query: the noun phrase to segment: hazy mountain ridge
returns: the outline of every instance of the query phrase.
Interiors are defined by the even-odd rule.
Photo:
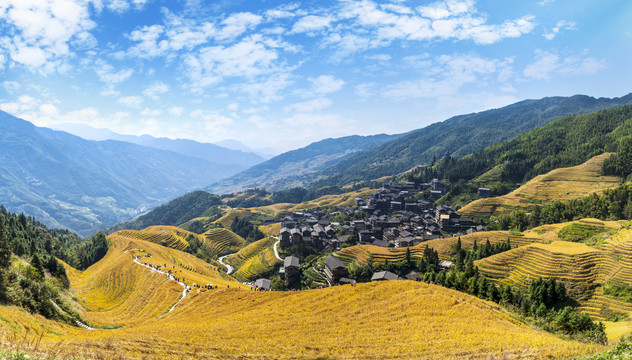
[[[402,134],[394,135],[379,134],[370,136],[360,136],[356,135],[333,139],[331,138],[312,143],[306,147],[284,153],[210,186],[207,190],[217,193],[225,193],[239,191],[255,187],[266,188],[273,191],[291,187],[304,185],[304,181],[309,180],[318,175],[321,170],[327,168],[360,151],[374,147],[402,136]]]
[[[0,111],[0,123],[3,130],[0,134],[0,202],[10,210],[36,216],[49,226],[68,228],[84,236],[116,223],[130,218],[144,208],[156,206],[172,198],[234,173],[241,168],[237,165],[219,165],[199,158],[189,157],[169,151],[118,141],[89,141],[64,132],[39,127]]]
[[[242,149],[235,149],[211,143],[203,143],[187,139],[171,139],[162,137],[158,138],[148,135],[143,135],[139,136],[118,134],[107,129],[99,129],[81,124],[59,124],[54,128],[67,132],[72,133],[85,139],[101,141],[106,140],[112,140],[123,141],[139,145],[147,146],[159,149],[172,151],[183,155],[200,158],[217,164],[240,165],[242,170],[265,161],[265,158],[257,154],[252,151],[248,151],[246,147]]]

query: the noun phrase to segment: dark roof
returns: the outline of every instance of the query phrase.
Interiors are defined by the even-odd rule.
[[[371,243],[372,245],[376,246],[385,247],[389,247],[391,244],[389,242],[382,240],[377,239]]]
[[[388,280],[396,280],[400,279],[398,275],[388,271],[382,271],[380,272],[374,273],[371,279],[371,281]]]
[[[266,290],[270,290],[271,286],[271,281],[270,279],[260,278],[262,279],[257,279],[255,282],[255,287],[260,288]]]
[[[422,276],[415,271],[412,271],[405,275],[405,276],[407,279],[412,280],[417,280]]]
[[[328,268],[333,270],[334,269],[341,268],[346,269],[347,267],[341,262],[339,258],[338,258],[334,256],[330,255],[326,257],[325,263]]]
[[[299,258],[298,258],[294,256],[286,256],[284,260],[284,266],[285,268],[293,266],[295,267],[299,267],[300,263]]]

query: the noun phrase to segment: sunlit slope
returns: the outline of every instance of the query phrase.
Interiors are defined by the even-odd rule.
[[[548,204],[556,200],[563,201],[579,198],[594,193],[600,194],[605,189],[614,188],[620,184],[621,178],[614,176],[602,176],[600,172],[604,160],[612,154],[606,153],[594,157],[583,164],[577,166],[552,170],[546,174],[537,176],[509,194],[502,196],[475,200],[458,211],[466,216],[488,215],[498,212],[508,211],[532,205],[539,205]]]
[[[142,230],[121,230],[111,235],[118,237],[122,237],[134,240],[143,240],[151,242],[175,249],[182,250],[186,250],[190,246],[189,241],[195,238],[200,245],[205,247],[216,257],[230,253],[236,252],[246,245],[246,241],[238,235],[228,229],[222,228],[209,230],[203,234],[198,234],[173,226],[151,226]]]
[[[181,297],[183,287],[165,276],[133,262],[133,255],[145,256],[150,253],[151,257],[145,257],[140,261],[156,266],[165,266],[164,271],[170,270],[189,285],[195,284],[213,284],[225,287],[229,285],[239,286],[231,278],[221,274],[215,267],[189,254],[151,242],[119,235],[115,233],[107,237],[111,242],[111,246],[106,256],[100,261],[82,273],[68,267],[68,272],[73,290],[75,290],[85,310],[82,315],[90,324],[117,326],[135,324],[157,318],[165,314]]]
[[[421,257],[426,246],[437,251],[440,259],[447,259],[451,248],[457,241],[459,237],[430,240],[409,248],[387,248],[370,245],[357,245],[341,249],[337,254],[344,260],[358,260],[360,263],[367,264],[372,254],[374,262],[393,261],[399,261],[404,260],[407,249],[410,249],[411,257]],[[516,247],[537,242],[545,241],[535,233],[528,235],[523,234],[519,235],[515,235],[507,231],[490,231],[488,232],[479,232],[460,236],[463,248],[471,248],[476,240],[477,245],[484,245],[488,239],[492,245],[510,240],[511,246]]]
[[[328,206],[353,206],[355,197],[365,197],[377,191],[377,189],[365,188],[357,190],[335,195],[325,195],[316,199],[297,204],[295,203],[278,203],[260,208],[262,209],[278,213],[285,213],[296,210],[307,209],[311,209]]]
[[[240,281],[253,281],[273,269],[276,264],[282,262],[275,257],[272,246],[274,242],[272,238],[269,238],[265,244],[258,252],[249,252],[255,249],[248,249],[249,254],[242,253],[242,256],[247,255],[249,256],[242,259],[236,258],[236,262],[240,263],[238,269],[236,266],[236,270],[232,275]]]
[[[247,261],[254,256],[268,248],[271,249],[274,244],[277,240],[276,238],[268,237],[269,238],[262,239],[252,243],[242,249],[236,253],[226,258],[225,261],[237,269],[241,267]]]
[[[224,228],[213,229],[203,234],[205,241],[204,246],[208,247],[212,252],[218,256],[236,252],[248,244],[243,238],[229,230]]]
[[[513,354],[512,359],[551,359],[566,358],[598,351],[604,347],[568,341],[517,324],[495,305],[464,294],[437,286],[406,281],[363,284],[297,292],[252,292],[229,289],[207,292],[178,308],[158,322],[140,325],[123,332],[104,334],[115,344],[120,343],[137,357],[160,358],[283,359],[312,358],[357,359],[444,359],[485,358],[489,355]]]
[[[569,292],[580,301],[580,310],[587,311],[594,319],[605,320],[611,316],[613,311],[622,312],[632,316],[632,303],[626,303],[617,299],[609,298],[602,294],[601,284],[614,279],[632,286],[632,231],[626,228],[613,235],[603,235],[603,242],[599,245],[590,246],[582,243],[574,243],[563,241],[556,241],[550,244],[534,244],[522,247],[478,261],[477,265],[481,274],[502,283],[520,286],[527,286],[532,279],[555,277],[564,281]]]

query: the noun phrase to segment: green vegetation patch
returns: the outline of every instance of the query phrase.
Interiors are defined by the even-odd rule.
[[[632,303],[632,286],[616,280],[612,280],[607,282],[603,285],[603,292],[606,296],[630,303]]]
[[[589,225],[589,224],[574,222],[564,227],[559,231],[558,236],[561,239],[565,241],[575,242],[579,242],[588,239],[593,236],[605,232],[609,230],[602,226]]]

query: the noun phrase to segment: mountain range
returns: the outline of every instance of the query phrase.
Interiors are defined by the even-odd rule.
[[[63,132],[39,127],[0,111],[0,202],[11,211],[33,215],[49,226],[69,229],[85,236],[121,221],[130,219],[136,214],[160,204],[172,198],[198,188],[243,169],[243,165],[213,163],[198,157],[187,156],[171,151],[119,141],[91,141]]]

